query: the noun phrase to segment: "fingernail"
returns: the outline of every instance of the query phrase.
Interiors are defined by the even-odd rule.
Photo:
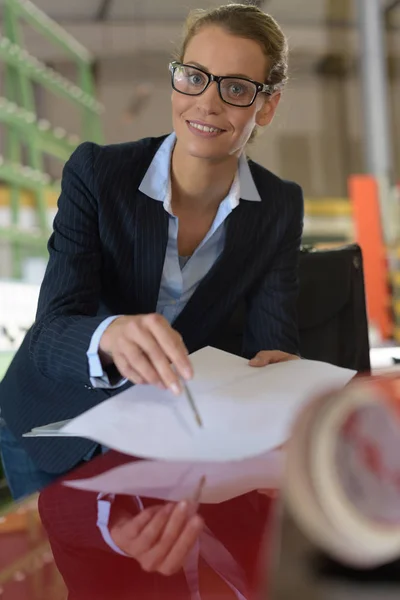
[[[187,501],[180,501],[177,506],[178,506],[178,510],[181,512],[186,512],[188,507],[188,505]]]
[[[181,394],[181,390],[178,384],[174,383],[170,384],[169,388],[172,392],[174,395],[178,396]]]
[[[196,528],[202,525],[202,521],[203,522],[200,516],[198,515],[194,515],[190,520],[189,525],[192,527]]]
[[[183,370],[183,375],[186,380],[190,380],[191,379],[193,374],[191,369],[188,368]]]

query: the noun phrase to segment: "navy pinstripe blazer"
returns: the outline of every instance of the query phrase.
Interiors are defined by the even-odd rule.
[[[0,385],[0,408],[9,428],[18,437],[33,427],[76,416],[116,392],[91,388],[86,353],[93,333],[105,316],[116,314],[138,314],[155,312],[168,235],[168,216],[161,203],[153,200],[138,190],[141,181],[164,137],[144,139],[136,142],[101,147],[89,142],[78,147],[64,168],[62,187],[53,233],[48,243],[49,261],[40,294],[36,320],[21,346]],[[249,358],[262,349],[278,349],[293,353],[298,351],[296,308],[298,251],[302,235],[303,201],[300,186],[284,181],[250,160],[251,171],[262,201],[257,203],[244,201],[228,216],[225,247],[220,257],[202,281],[188,303],[173,324],[183,337],[190,352],[212,344],[239,302],[246,301],[247,313],[243,355]],[[52,473],[60,473],[74,467],[93,446],[92,442],[76,439],[43,439],[22,438],[22,442],[39,468]]]

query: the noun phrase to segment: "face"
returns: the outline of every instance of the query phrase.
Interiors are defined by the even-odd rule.
[[[270,96],[260,93],[252,105],[245,108],[228,105],[220,98],[216,82],[212,82],[203,94],[196,96],[189,96],[173,91],[172,96],[172,107],[173,125],[181,150],[192,156],[212,160],[220,160],[234,155],[238,156],[244,148],[255,126],[266,126],[271,122],[280,98],[280,93]],[[194,64],[206,71],[218,76],[241,75],[258,82],[264,83],[267,67],[267,60],[260,46],[255,41],[231,35],[219,27],[209,26],[202,29],[189,43],[183,60],[184,64]],[[191,126],[191,123],[210,126],[219,130],[209,135]]]

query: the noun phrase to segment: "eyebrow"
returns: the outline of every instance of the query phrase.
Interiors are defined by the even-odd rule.
[[[210,72],[206,67],[195,61],[189,61],[190,62],[184,64],[187,64],[192,65],[208,73],[210,73]],[[252,81],[252,78],[247,75],[238,73],[231,73],[233,74],[224,75],[224,77],[234,77],[243,78]]]

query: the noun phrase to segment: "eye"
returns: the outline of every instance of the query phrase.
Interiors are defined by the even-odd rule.
[[[193,72],[188,72],[186,76],[188,77],[190,84],[196,86],[200,86],[204,85],[205,81],[205,77],[202,73],[198,72],[195,72],[191,71]]]
[[[254,96],[255,92],[255,88],[254,84],[245,80],[227,79],[223,83],[223,92],[225,96],[232,100],[239,100],[245,102],[251,101]]]
[[[244,93],[245,93],[245,86],[242,85],[236,82],[234,83],[232,83],[229,88],[229,93],[233,96],[239,96]]]

